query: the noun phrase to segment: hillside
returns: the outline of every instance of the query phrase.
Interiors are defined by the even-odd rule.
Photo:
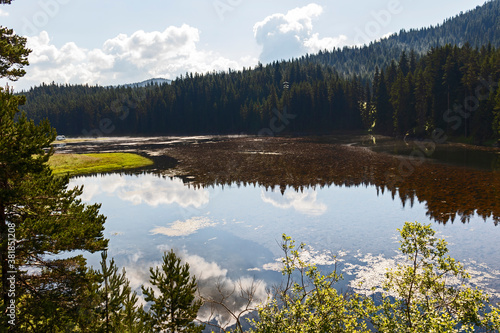
[[[172,80],[165,79],[161,78],[155,78],[151,79],[136,83],[126,84],[121,85],[119,86],[126,87],[133,87],[131,88],[145,87],[150,85],[154,85],[171,84]]]
[[[338,72],[348,77],[356,75],[366,79],[372,79],[376,68],[385,68],[394,60],[398,60],[400,55],[403,50],[409,51],[413,49],[418,56],[427,53],[432,47],[443,46],[447,44],[456,45],[460,47],[468,43],[475,49],[490,44],[495,47],[500,47],[500,0],[494,0],[485,3],[483,6],[479,6],[474,9],[445,20],[442,24],[421,29],[403,30],[389,37],[362,47],[348,47],[320,52],[314,55],[308,55],[301,58],[301,62],[311,62],[335,67]]]
[[[271,135],[294,134],[322,134],[337,130],[369,130],[387,135],[429,137],[435,129],[442,129],[451,137],[466,137],[481,144],[500,138],[500,95],[497,84],[500,79],[500,48],[470,43],[432,47],[427,53],[420,54],[425,43],[415,42],[417,51],[403,51],[403,45],[410,47],[418,34],[424,39],[440,31],[453,32],[461,26],[458,22],[472,20],[462,37],[457,36],[454,41],[462,41],[474,31],[491,31],[491,14],[499,8],[500,0],[495,0],[479,8],[446,21],[442,26],[401,34],[361,49],[349,49],[270,64],[266,66],[260,64],[253,69],[205,74],[190,74],[163,85],[150,84],[143,87],[124,86],[114,87],[55,85],[43,85],[26,92],[27,102],[23,108],[36,122],[47,117],[60,134],[79,136],[203,134],[260,134]],[[337,66],[321,63],[318,59],[329,55],[341,57],[353,75],[349,76]],[[358,52],[359,57],[349,58],[350,52]],[[407,45],[396,41],[408,39]],[[378,63],[388,62],[377,70]],[[383,47],[392,41],[394,47]]]

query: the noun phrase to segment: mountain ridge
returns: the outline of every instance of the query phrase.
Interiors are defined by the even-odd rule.
[[[307,54],[297,59],[301,62],[310,62],[333,67],[341,74],[349,78],[355,75],[368,80],[373,79],[376,68],[382,69],[390,65],[393,60],[397,61],[404,50],[408,52],[412,50],[419,56],[424,55],[434,47],[443,46],[449,44],[453,46],[456,45],[460,47],[468,43],[474,48],[480,48],[489,44],[495,47],[500,47],[500,0],[491,0],[466,12],[462,12],[453,17],[444,19],[442,24],[421,28],[407,30],[402,29],[388,37],[375,41],[363,46],[336,48],[332,50],[324,50],[312,55]]]
[[[154,85],[171,84],[172,80],[161,78],[154,78],[146,80],[140,82],[124,84],[117,86],[126,87],[145,87],[150,85]]]

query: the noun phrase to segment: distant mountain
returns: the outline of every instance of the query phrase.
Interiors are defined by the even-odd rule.
[[[349,77],[356,75],[362,78],[372,80],[376,67],[381,69],[387,67],[393,60],[398,61],[403,51],[414,50],[416,58],[427,53],[431,48],[448,44],[455,45],[460,47],[468,43],[474,48],[480,48],[490,44],[495,47],[500,47],[500,0],[487,1],[483,6],[479,6],[474,9],[445,20],[442,24],[420,29],[402,30],[398,33],[391,36],[362,47],[348,47],[326,51],[322,51],[314,55],[307,55],[299,59],[302,62],[310,62],[335,67],[339,73]]]
[[[156,85],[171,84],[172,80],[165,79],[161,78],[155,78],[147,80],[138,83],[134,83],[121,85],[119,86],[126,87],[144,87],[152,85]]]

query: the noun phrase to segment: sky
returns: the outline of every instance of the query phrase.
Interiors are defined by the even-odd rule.
[[[132,83],[154,78],[174,79],[189,72],[202,73],[254,67],[259,61],[264,64],[277,60],[286,59],[337,47],[362,45],[399,31],[439,24],[445,19],[484,4],[485,0],[354,0],[349,1],[259,0],[142,0],[14,0],[11,5],[0,5],[0,25],[13,28],[15,32],[28,38],[28,47],[32,50],[26,76],[17,81],[8,83],[18,92],[43,83],[114,85]]]

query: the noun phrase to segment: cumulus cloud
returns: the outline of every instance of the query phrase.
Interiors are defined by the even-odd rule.
[[[0,17],[5,16],[9,16],[9,13],[2,9],[0,9]]]
[[[71,41],[60,47],[54,46],[47,31],[42,31],[36,36],[28,38],[27,46],[34,51],[29,55],[30,69],[27,75],[16,84],[16,88],[21,89],[44,82],[71,83],[82,83],[106,85],[121,84],[140,81],[154,77],[173,79],[187,72],[195,72],[202,73],[254,65],[258,60],[246,57],[238,60],[231,60],[211,51],[201,50],[198,45],[200,41],[200,30],[185,24],[179,27],[169,26],[163,31],[156,31],[148,32],[140,30],[130,35],[121,34],[104,42],[101,48],[91,49],[82,48]]]
[[[255,38],[258,44],[262,46],[262,52],[259,59],[264,62],[269,62],[274,60],[287,59],[294,57],[298,57],[307,53],[314,53],[324,49],[329,49],[340,46],[345,43],[347,37],[343,35],[335,38],[328,37],[320,38],[318,33],[313,33],[313,20],[319,17],[323,13],[323,8],[317,4],[313,3],[306,6],[293,9],[284,14],[279,13],[268,16],[262,21],[256,23],[253,28]]]
[[[115,174],[109,175],[100,175],[96,177],[88,178],[81,178],[72,181],[71,185],[75,185],[80,183],[84,180],[84,192],[82,196],[82,200],[89,202],[96,196],[103,193],[110,195],[116,196],[135,205],[144,204],[155,207],[161,205],[177,204],[184,208],[190,207],[199,208],[209,202],[209,192],[203,189],[197,190],[185,186],[180,179],[161,178],[151,174],[147,174],[139,176],[124,176]]]
[[[196,233],[198,230],[210,227],[216,226],[218,224],[212,221],[207,217],[203,216],[191,218],[185,221],[176,221],[171,224],[167,227],[156,227],[150,231],[154,234],[162,234],[168,236],[187,236]]]
[[[324,49],[330,50],[341,45],[345,45],[347,40],[347,36],[343,35],[333,38],[330,37],[320,38],[318,33],[314,33],[310,38],[304,41],[304,45],[307,49],[309,53],[317,53],[321,50],[326,50]]]
[[[317,200],[317,192],[313,190],[306,190],[302,192],[298,192],[292,189],[287,189],[283,195],[278,191],[272,191],[270,192],[262,190],[261,193],[261,198],[264,202],[272,205],[277,208],[284,209],[293,209],[301,213],[308,215],[323,215],[327,210],[327,205]]]

